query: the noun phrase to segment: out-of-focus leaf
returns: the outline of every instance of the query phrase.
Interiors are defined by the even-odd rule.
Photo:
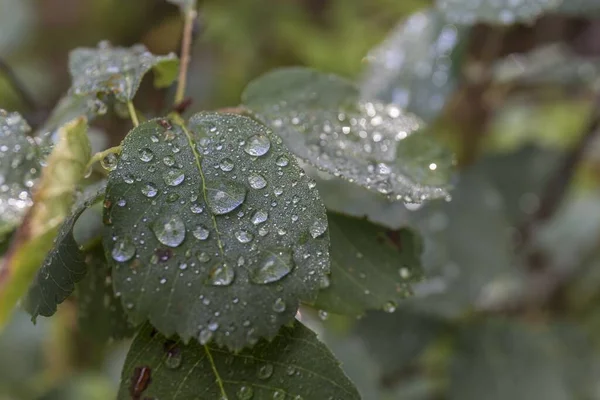
[[[195,9],[197,5],[197,0],[166,0],[169,2],[177,5],[181,7],[182,10]]]
[[[38,145],[28,135],[30,128],[26,121],[17,113],[8,113],[0,108],[0,239],[12,231],[21,221],[32,203],[31,196],[31,189],[38,177],[41,169]]]
[[[115,398],[115,387],[104,375],[87,372],[78,374],[74,376],[70,379],[63,382],[57,387],[54,388],[49,392],[38,398],[37,400],[79,400],[83,399],[90,400],[103,400]]]
[[[11,311],[19,299],[26,291],[47,253],[52,248],[54,239],[64,218],[69,215],[73,202],[76,185],[83,178],[85,167],[91,156],[89,140],[86,133],[87,123],[86,118],[79,118],[68,123],[59,130],[59,141],[48,158],[33,197],[33,204],[16,234],[9,250],[0,267],[0,327],[5,324]]]
[[[590,87],[596,91],[600,86],[600,57],[583,57],[574,53],[566,46],[562,44],[554,44],[538,48],[528,53],[521,55],[512,55],[494,64],[493,73],[494,79],[500,82],[514,82],[526,85],[533,85],[556,84],[575,86]]]
[[[600,12],[600,4],[595,0],[563,0],[562,4],[561,4],[553,11],[557,13],[587,17],[597,17]]]
[[[442,109],[447,99],[455,89],[457,68],[453,63],[459,52],[458,47],[469,29],[449,24],[436,9],[414,14],[397,26],[383,43],[368,54],[367,58],[368,66],[360,85],[361,97],[365,99],[375,99],[396,104],[402,108],[414,113],[426,121],[434,119]]]
[[[360,315],[369,309],[383,309],[392,313],[396,308],[398,302],[410,294],[410,283],[421,279],[420,260],[421,244],[415,234],[407,230],[393,230],[379,227],[367,221],[337,214],[328,213],[331,245],[331,263],[332,273],[331,278],[324,281],[322,285],[323,289],[319,294],[315,306],[329,312],[351,315]]]
[[[113,47],[106,42],[101,42],[97,48],[79,48],[72,51],[69,60],[69,67],[73,81],[71,90],[76,95],[82,96],[103,93],[113,94],[117,100],[124,102],[131,101],[139,87],[143,77],[150,69],[154,70],[155,78],[154,82],[157,87],[165,87],[170,85],[176,77],[179,63],[176,57],[172,54],[165,56],[156,56],[152,54],[142,45],[136,45],[130,48]]]
[[[133,335],[135,329],[128,321],[120,300],[115,295],[112,282],[110,265],[108,265],[104,255],[99,251],[93,251],[86,255],[87,276],[77,285],[78,323],[81,330],[87,337],[91,337],[101,343],[111,339],[122,339]]]
[[[479,22],[508,25],[518,22],[531,22],[543,13],[552,10],[562,3],[563,0],[437,0],[437,8],[444,13],[449,22],[468,25],[474,24]]]
[[[548,327],[527,325],[492,319],[492,320],[463,325],[456,340],[456,346],[449,365],[448,390],[448,400],[478,400],[482,399],[499,400],[511,399],[518,400],[542,399],[553,400],[570,400],[576,398],[593,398],[591,390],[596,381],[591,375],[590,349],[588,339],[574,327],[557,325]]]
[[[321,282],[329,272],[329,238],[326,214],[313,181],[308,178],[279,139],[264,126],[249,118],[231,114],[201,113],[191,118],[188,128],[169,120],[154,120],[140,125],[125,138],[119,163],[109,177],[104,221],[109,225],[104,238],[105,249],[114,267],[112,277],[126,309],[133,322],[139,324],[147,319],[166,336],[176,333],[186,341],[195,336],[205,343],[213,338],[216,343],[237,351],[263,337],[272,338],[282,325],[293,320],[300,301],[314,302]]]
[[[124,366],[118,399],[142,398],[203,399],[242,399],[342,399],[347,400],[360,399],[359,394],[340,368],[339,363],[325,346],[317,340],[316,335],[297,321],[293,327],[283,327],[272,343],[262,340],[252,348],[237,354],[228,352],[220,348],[208,345],[201,346],[195,340],[185,346],[181,341],[168,339],[159,334],[147,324],[137,336],[133,343]]]
[[[270,125],[282,138],[291,151],[303,160],[319,169],[394,199],[417,202],[430,198],[447,196],[448,180],[452,163],[452,156],[426,132],[415,132],[422,124],[418,118],[403,111],[395,105],[362,101],[359,97],[358,89],[351,83],[333,75],[323,74],[306,68],[288,68],[269,73],[251,83],[243,93],[243,103],[256,113],[257,118]],[[426,151],[421,153],[417,149]]]
[[[27,32],[31,27],[34,13],[32,5],[29,1],[15,0],[0,0],[0,56],[7,55],[12,50],[18,47],[21,42],[27,37]]]
[[[71,212],[65,219],[54,242],[53,247],[49,252],[30,287],[24,302],[24,307],[31,315],[34,322],[39,315],[48,317],[54,314],[58,305],[64,301],[73,291],[76,283],[83,279],[87,272],[86,257],[73,236],[73,228],[79,217],[85,210],[103,198],[107,183],[103,181],[87,189],[77,200]]]

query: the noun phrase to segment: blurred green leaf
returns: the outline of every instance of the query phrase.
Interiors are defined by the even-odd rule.
[[[366,59],[368,63],[366,71],[360,84],[361,97],[365,99],[375,99],[396,104],[402,108],[414,113],[426,121],[434,119],[441,111],[447,99],[455,89],[459,67],[453,63],[457,61],[460,46],[469,29],[449,24],[437,10],[426,10],[412,15],[397,26],[383,42],[369,53]]]
[[[38,177],[41,170],[39,148],[33,139],[28,136],[30,128],[26,121],[17,113],[8,113],[0,108],[0,183],[3,187],[0,191],[0,239],[14,230],[22,220],[32,203],[31,194],[31,189]]]
[[[34,11],[30,1],[16,0],[0,0],[0,56],[4,56],[9,53],[20,45],[28,35],[32,27]]]
[[[155,78],[154,82],[157,87],[167,87],[176,79],[179,62],[174,54],[163,56],[154,56],[142,45],[136,45],[130,48],[112,47],[108,42],[101,42],[97,48],[78,48],[72,51],[69,58],[69,68],[73,81],[71,90],[75,95],[82,96],[101,93],[113,94],[120,102],[132,101],[144,76],[150,69],[154,70]]]
[[[119,163],[109,176],[104,220],[109,226],[104,237],[105,250],[114,268],[112,277],[131,320],[138,324],[148,319],[165,335],[176,333],[185,340],[200,337],[203,344],[213,338],[217,344],[236,350],[252,344],[260,337],[272,338],[282,325],[293,320],[300,301],[313,301],[319,289],[319,282],[329,271],[329,238],[325,211],[313,183],[298,166],[294,158],[267,128],[249,118],[231,114],[201,113],[191,117],[188,128],[168,120],[155,120],[139,125],[125,138]]]
[[[31,285],[24,301],[25,308],[31,315],[34,322],[39,315],[47,317],[52,316],[56,311],[57,306],[65,300],[75,290],[75,284],[84,278],[88,269],[84,253],[80,248],[73,235],[73,229],[80,215],[88,208],[103,198],[106,190],[106,180],[87,188],[77,200],[71,212],[65,219],[54,241],[53,247],[46,256]]]
[[[586,17],[597,17],[600,12],[600,4],[595,0],[563,0],[561,4],[556,8],[555,12],[563,14],[567,14]]]
[[[416,202],[429,198],[443,197],[447,195],[448,179],[453,159],[434,138],[423,132],[415,132],[421,125],[421,121],[413,115],[405,113],[397,106],[360,100],[358,90],[353,84],[338,77],[303,68],[286,68],[269,73],[251,83],[242,96],[244,104],[254,111],[259,119],[268,124],[281,136],[291,151],[303,160],[319,169],[394,199]],[[427,154],[419,155],[413,149],[428,147]]]
[[[181,7],[182,10],[193,9],[197,8],[196,7],[197,0],[166,0],[169,2],[177,5]]]
[[[349,315],[360,315],[370,309],[383,309],[392,313],[396,308],[398,302],[410,294],[410,283],[422,279],[419,260],[421,248],[418,238],[413,232],[406,230],[393,230],[380,227],[366,221],[337,214],[328,213],[331,248],[331,262],[332,270],[331,279],[324,280],[322,288],[314,307],[330,312]]]
[[[337,398],[347,400],[360,399],[359,394],[340,368],[338,362],[324,345],[318,341],[315,334],[298,322],[292,327],[283,327],[272,343],[262,340],[251,349],[235,354],[213,346],[206,345],[202,346],[193,341],[186,345],[178,340],[167,339],[159,334],[150,325],[145,325],[134,341],[124,366],[118,399],[123,399],[147,397],[190,399],[285,399],[322,399]]]
[[[449,22],[461,24],[470,25],[480,22],[504,25],[508,25],[520,22],[532,22],[543,13],[554,10],[563,0],[454,0],[437,0],[437,8],[444,13]]]
[[[47,160],[33,198],[33,204],[16,234],[9,250],[0,267],[0,328],[4,325],[16,303],[26,291],[34,277],[36,272],[43,262],[47,252],[52,249],[53,243],[62,222],[70,213],[75,194],[75,188],[84,175],[86,165],[91,156],[90,144],[87,135],[87,122],[85,118],[79,118],[68,123],[59,130],[59,140]]]

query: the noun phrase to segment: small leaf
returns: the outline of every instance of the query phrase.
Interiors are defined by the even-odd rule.
[[[54,239],[62,222],[69,214],[73,203],[75,187],[83,176],[85,167],[91,156],[90,144],[86,133],[87,123],[85,118],[79,118],[67,124],[59,130],[59,141],[48,158],[33,197],[33,204],[20,227],[0,268],[0,327],[5,324],[12,309],[19,299],[26,291],[47,253],[52,248]]]
[[[394,199],[417,202],[427,199],[447,196],[448,178],[453,158],[425,132],[414,132],[423,125],[418,118],[404,112],[398,106],[359,100],[358,88],[351,83],[337,77],[302,68],[286,68],[267,74],[251,83],[244,92],[243,101],[256,115],[260,120],[270,125],[296,156],[319,169]],[[428,150],[424,155],[416,154],[413,149],[427,146]]]
[[[292,327],[283,327],[272,343],[262,340],[251,349],[235,354],[214,346],[207,345],[203,346],[194,341],[187,345],[178,340],[167,339],[156,332],[150,325],[146,324],[134,340],[125,362],[118,399],[144,398],[195,399],[247,400],[252,399],[293,399],[298,400],[331,399],[357,400],[361,397],[341,369],[338,362],[324,344],[319,342],[315,334],[298,322]]]
[[[39,150],[34,140],[28,136],[30,128],[26,121],[17,113],[8,113],[0,108],[0,234],[1,238],[11,232],[21,221],[32,203],[31,194],[31,189],[38,177],[41,169]]]
[[[206,337],[208,331],[217,343],[237,350],[254,343],[260,337],[272,338],[282,325],[293,320],[300,300],[313,301],[318,291],[320,279],[329,272],[329,235],[326,231],[326,214],[313,183],[298,166],[294,158],[267,128],[247,117],[209,113],[192,116],[188,129],[172,121],[156,120],[142,124],[126,137],[118,166],[110,173],[104,220],[109,226],[104,237],[105,250],[114,267],[112,278],[131,320],[138,324],[147,319],[166,336],[176,333],[186,341],[193,337]]]
[[[315,307],[338,314],[359,315],[370,309],[382,309],[388,312],[394,312],[398,302],[410,294],[410,283],[422,278],[420,268],[420,243],[412,232],[405,230],[393,230],[380,227],[366,221],[336,214],[328,213],[330,229],[332,277],[323,282],[322,286],[324,290],[320,292]]]
[[[72,92],[77,95],[83,95],[103,93],[113,94],[121,102],[131,101],[139,87],[143,77],[150,69],[154,69],[156,87],[168,87],[176,78],[178,66],[178,59],[172,54],[165,56],[154,56],[142,45],[136,45],[130,48],[113,47],[106,42],[101,42],[97,48],[79,48],[72,51],[69,60],[69,68],[73,79]]]
[[[454,63],[459,53],[458,47],[468,32],[468,29],[449,24],[437,10],[430,10],[413,14],[409,18],[398,25],[382,44],[370,52],[367,57],[368,66],[360,85],[361,97],[367,99],[377,99],[381,101],[393,103],[406,110],[414,113],[426,121],[432,120],[440,113],[447,99],[456,88],[458,68]]]
[[[563,0],[525,0],[527,1],[513,0],[437,0],[437,6],[446,16],[449,22],[461,24],[470,25],[480,22],[507,25],[513,24],[519,22],[531,22],[543,13],[552,10],[562,3]],[[568,2],[572,0],[564,0]]]
[[[31,315],[34,322],[38,315],[49,317],[56,312],[56,307],[66,299],[73,291],[76,283],[83,279],[87,271],[85,255],[80,248],[73,235],[74,226],[81,214],[88,208],[101,199],[104,195],[106,187],[105,181],[90,187],[79,197],[70,214],[65,219],[54,242],[54,247],[50,250],[29,289],[27,296],[24,301],[25,308]]]
[[[78,324],[83,334],[101,343],[105,342],[110,339],[121,339],[133,336],[134,328],[128,321],[120,300],[115,296],[111,276],[111,270],[102,251],[94,250],[86,255],[85,263],[88,271],[85,277],[77,286]]]

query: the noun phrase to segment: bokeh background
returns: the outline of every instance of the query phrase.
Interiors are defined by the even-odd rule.
[[[600,142],[596,139],[600,66],[600,5],[580,0],[591,12],[549,12],[525,24],[478,23],[467,29],[429,20],[431,28],[416,36],[424,40],[399,41],[405,48],[404,56],[416,59],[413,70],[401,78],[402,91],[428,94],[419,102],[408,102],[412,110],[428,120],[431,133],[456,153],[456,188],[451,202],[420,207],[393,207],[378,201],[370,203],[369,216],[397,227],[408,226],[423,236],[425,280],[415,287],[415,295],[390,313],[373,312],[359,320],[305,310],[303,316],[328,342],[366,399],[480,400],[485,399],[600,399],[600,268]],[[278,66],[302,65],[365,82],[374,77],[366,54],[394,33],[398,24],[436,2],[424,0],[200,0],[200,18],[196,31],[187,95],[194,99],[188,112],[236,106],[247,82]],[[124,47],[143,42],[154,54],[178,53],[183,20],[177,7],[162,0],[0,0],[0,108],[21,112],[33,126],[41,124],[70,85],[67,56],[74,47],[94,47],[102,39]],[[128,342],[111,343],[106,352],[98,350],[78,334],[74,305],[67,301],[53,319],[40,319],[35,327],[24,313],[17,313],[9,327],[0,334],[0,400],[57,399],[113,399]],[[94,124],[96,150],[117,144],[131,125],[112,110]],[[155,90],[148,79],[135,99],[136,107],[149,115],[164,108],[173,92]],[[460,40],[450,53],[444,52],[444,29],[449,27]],[[24,98],[7,76],[13,72],[31,99]],[[443,79],[426,61],[432,58],[445,67]],[[327,191],[327,202],[343,201],[345,193]]]

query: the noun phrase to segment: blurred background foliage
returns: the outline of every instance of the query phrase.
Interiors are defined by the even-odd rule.
[[[304,310],[302,316],[328,343],[366,399],[529,399],[600,399],[600,170],[600,142],[596,136],[600,69],[600,7],[591,1],[566,2],[564,11],[533,16],[524,23],[503,25],[492,20],[466,27],[454,26],[433,12],[413,14],[432,6],[432,0],[200,0],[200,21],[193,51],[188,95],[194,99],[189,111],[235,106],[246,83],[277,66],[304,65],[362,82],[364,92],[374,88],[396,56],[413,66],[411,72],[387,77],[378,96],[397,102],[430,121],[429,130],[455,150],[458,170],[451,202],[439,199],[420,207],[392,206],[384,200],[347,194],[320,184],[328,207],[363,216],[391,228],[410,227],[422,236],[425,279],[414,288],[415,295],[387,312],[370,312],[358,319]],[[92,47],[104,39],[125,47],[140,42],[156,54],[178,52],[182,22],[178,8],[162,0],[0,0],[0,108],[21,112],[34,126],[40,125],[69,86],[68,52],[75,47]],[[9,328],[0,334],[0,399],[106,399],[114,397],[128,343],[90,344],[77,324],[76,307],[67,300],[52,320],[41,319],[34,327],[23,312],[16,314]],[[94,122],[97,151],[119,142],[130,125],[114,112]],[[165,93],[146,83],[135,101],[140,110],[149,114],[165,108]],[[14,72],[34,101],[25,101],[8,79],[9,68]],[[422,28],[396,25],[407,18]],[[460,1],[438,1],[451,9]],[[403,90],[385,92],[393,84]],[[366,54],[383,42],[378,53]],[[360,203],[358,210],[344,198]]]

